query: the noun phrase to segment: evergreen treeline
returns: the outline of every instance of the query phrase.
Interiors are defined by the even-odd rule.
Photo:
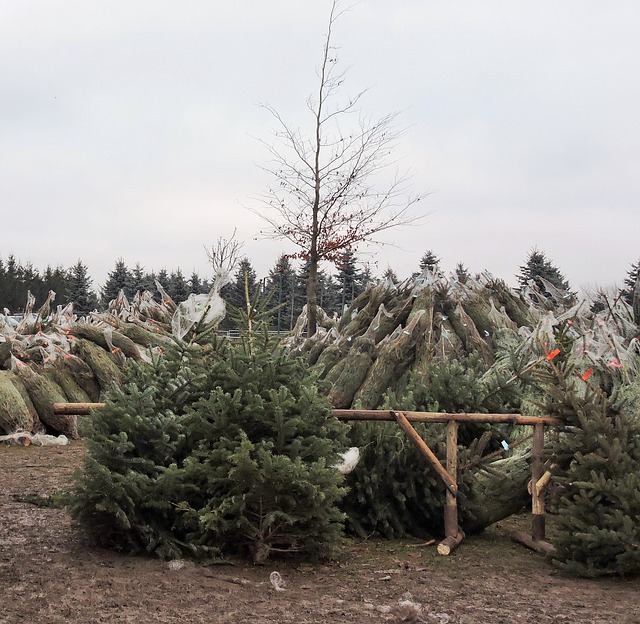
[[[56,292],[56,301],[66,303],[72,301],[76,304],[76,310],[81,313],[94,309],[98,304],[98,299],[91,286],[92,281],[88,275],[88,268],[79,260],[73,267],[66,269],[60,266],[53,268],[49,266],[42,272],[38,271],[31,263],[21,264],[13,255],[9,255],[6,260],[0,259],[0,310],[7,309],[14,314],[22,312],[26,303],[28,291],[34,296],[38,305],[44,302],[50,289]]]
[[[13,314],[23,313],[28,291],[34,294],[37,306],[45,300],[50,289],[56,292],[56,303],[74,303],[76,313],[85,314],[95,309],[102,310],[122,291],[130,301],[138,291],[149,291],[159,299],[160,295],[155,284],[157,280],[176,303],[182,302],[192,293],[198,294],[210,292],[211,282],[194,271],[186,278],[180,268],[171,271],[147,272],[139,263],[130,269],[121,257],[117,260],[104,285],[98,290],[94,289],[86,265],[79,260],[73,267],[67,269],[60,266],[40,272],[30,263],[22,264],[10,254],[6,261],[0,260],[0,310],[6,308]],[[274,330],[287,331],[292,329],[305,304],[308,264],[296,268],[284,253],[278,259],[265,278],[260,281],[250,259],[244,258],[240,261],[231,282],[224,287],[222,293],[228,305],[242,308],[246,307],[245,277],[250,300],[258,289],[270,294],[271,326]],[[319,278],[319,303],[329,315],[337,314],[363,291],[370,276],[366,271],[359,267],[354,254],[346,251],[335,276],[321,271]],[[232,328],[232,321],[227,318],[223,322],[222,329]]]
[[[88,267],[80,260],[70,268],[48,266],[41,272],[30,263],[23,264],[11,254],[4,260],[0,256],[0,310],[7,309],[13,314],[20,314],[24,309],[28,292],[33,293],[37,306],[44,302],[50,289],[56,292],[56,304],[74,303],[76,313],[83,315],[95,309],[103,310],[122,290],[129,300],[139,291],[150,291],[159,299],[160,295],[155,285],[157,280],[176,303],[182,302],[192,293],[208,293],[211,287],[210,280],[194,271],[187,278],[179,267],[169,272],[165,267],[157,272],[147,271],[138,263],[131,269],[122,258],[118,258],[103,287],[95,289],[88,273]],[[282,254],[264,278],[260,279],[249,258],[244,258],[239,262],[232,281],[223,288],[222,294],[229,306],[246,307],[246,293],[252,299],[258,289],[270,295],[270,325],[273,330],[288,331],[292,329],[306,302],[306,286],[309,269],[308,263],[295,267],[287,255]],[[330,316],[338,314],[358,296],[372,277],[367,268],[359,264],[353,251],[345,251],[333,274],[322,270],[319,275],[318,303]],[[560,271],[542,251],[532,249],[516,278],[521,288],[531,281],[545,289],[541,277],[556,288],[569,289],[569,284]],[[638,280],[640,259],[627,271],[620,294],[631,304],[635,285]],[[436,273],[440,268],[440,260],[432,250],[426,250],[413,277],[427,269]],[[470,272],[459,262],[455,271],[461,281],[469,280]],[[399,280],[390,266],[382,277]],[[222,329],[230,329],[232,321],[227,318],[222,323]]]

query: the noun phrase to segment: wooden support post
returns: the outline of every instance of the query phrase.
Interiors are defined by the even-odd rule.
[[[59,415],[88,415],[93,409],[97,409],[105,406],[105,403],[53,403],[53,413]]]
[[[406,418],[403,413],[394,411],[392,414],[400,426],[431,466],[441,478],[444,482],[449,492],[455,497],[457,493],[457,485],[447,471],[442,465],[439,460],[424,441],[415,430],[411,424]]]
[[[447,422],[446,443],[446,470],[448,474],[457,488],[457,422],[452,420]],[[445,537],[456,537],[458,534],[458,518],[457,497],[448,489],[446,495],[444,522]]]
[[[538,481],[535,485],[536,494],[541,497],[545,489],[549,483],[552,477],[552,473],[550,471],[546,471],[543,475]]]
[[[552,474],[544,471],[544,460],[543,456],[544,446],[544,423],[540,422],[534,425],[532,455],[532,477],[529,487],[532,499],[532,528],[531,535],[521,532],[517,532],[512,536],[513,540],[534,551],[548,554],[555,552],[555,546],[545,541],[545,510],[543,492]]]
[[[450,490],[447,490],[444,517],[445,539],[437,546],[437,552],[442,555],[447,556],[451,554],[460,544],[464,538],[464,534],[459,527],[458,517],[457,498]],[[448,420],[447,425],[446,448],[447,452],[446,463],[446,470],[448,474],[457,488],[457,471],[458,467],[457,454],[457,435],[458,423],[454,420]]]
[[[531,535],[520,531],[513,533],[512,540],[532,550],[544,554],[551,554],[555,552],[555,547],[550,543],[544,540],[534,540]]]
[[[545,514],[544,501],[543,497],[536,486],[542,477],[544,472],[544,462],[543,458],[544,440],[544,425],[540,423],[534,426],[532,456],[532,485],[531,489],[532,503],[532,539],[535,541],[540,541],[545,539]]]

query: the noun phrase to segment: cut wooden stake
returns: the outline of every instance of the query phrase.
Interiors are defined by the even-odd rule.
[[[555,547],[550,543],[544,540],[535,540],[528,533],[522,532],[517,532],[512,535],[512,539],[517,542],[534,551],[546,554],[550,554],[555,552]]]
[[[105,403],[53,403],[53,412],[57,415],[88,415],[91,410],[100,408],[105,406]]]
[[[400,426],[431,466],[441,478],[445,484],[449,492],[455,497],[457,493],[457,485],[435,455],[409,422],[402,412],[391,412]]]
[[[437,549],[438,554],[445,556],[449,555],[460,545],[463,540],[465,536],[464,532],[460,531],[455,537],[447,537],[438,544]]]
[[[546,471],[543,475],[537,482],[535,488],[537,496],[541,496],[544,490],[551,480],[552,474],[550,471]]]

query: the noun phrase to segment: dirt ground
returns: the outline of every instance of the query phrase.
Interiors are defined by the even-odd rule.
[[[0,445],[0,622],[14,624],[129,622],[140,624],[244,622],[323,623],[408,622],[451,623],[640,623],[640,579],[588,581],[566,577],[540,556],[510,541],[511,531],[526,528],[528,519],[525,515],[497,524],[480,536],[468,538],[451,557],[439,557],[434,546],[372,540],[349,542],[340,561],[317,565],[275,561],[261,568],[243,562],[202,568],[182,561],[168,562],[150,558],[125,556],[89,546],[64,510],[39,506],[25,501],[33,495],[45,497],[68,488],[70,473],[81,464],[83,445],[77,441],[68,447],[21,447]],[[283,591],[276,591],[269,577],[276,570],[285,584]]]

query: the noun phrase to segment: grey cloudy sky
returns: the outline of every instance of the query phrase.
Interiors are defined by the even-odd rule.
[[[43,270],[48,264],[70,266],[82,258],[99,287],[120,256],[132,267],[138,261],[148,270],[181,268],[185,274],[208,271],[204,247],[236,231],[259,275],[266,275],[279,253],[295,251],[284,243],[254,239],[263,223],[243,206],[258,207],[253,199],[269,182],[259,167],[268,156],[255,137],[268,139],[275,122],[257,103],[268,102],[295,126],[308,127],[304,98],[314,89],[330,1],[272,0],[183,0],[0,0],[0,257],[14,256]],[[362,111],[375,117],[402,109],[401,123],[410,128],[395,152],[414,173],[412,190],[431,193],[419,206],[426,216],[420,225],[387,233],[389,245],[363,256],[379,274],[390,265],[401,278],[415,270],[425,249],[436,251],[447,271],[460,261],[473,271],[486,269],[510,283],[533,246],[545,251],[575,287],[617,284],[640,255],[640,36],[640,3],[633,1],[546,0],[528,1],[362,0],[337,23],[334,39],[342,65],[351,69],[343,91],[345,97],[372,86],[362,101]]]

